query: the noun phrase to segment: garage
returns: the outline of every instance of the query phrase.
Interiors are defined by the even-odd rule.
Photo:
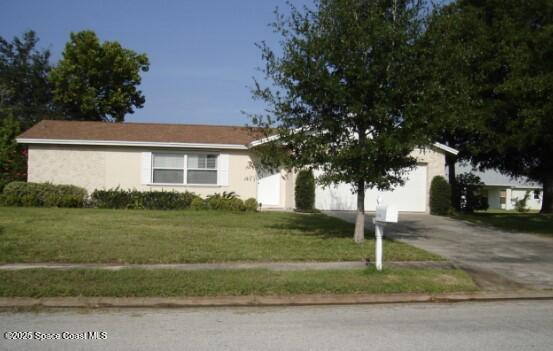
[[[404,185],[396,188],[392,191],[379,191],[375,189],[366,190],[365,203],[365,211],[374,211],[376,206],[376,197],[381,196],[385,204],[393,205],[403,212],[426,212],[427,182],[427,165],[419,165],[404,176],[406,180]],[[352,187],[348,184],[341,183],[334,185],[328,186],[324,188],[318,185],[316,189],[316,208],[322,210],[356,210],[357,195],[352,192]]]

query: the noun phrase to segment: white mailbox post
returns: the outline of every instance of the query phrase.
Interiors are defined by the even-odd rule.
[[[382,270],[382,255],[383,257],[382,239],[384,232],[384,227],[386,223],[397,223],[398,219],[398,211],[395,206],[385,205],[381,204],[382,200],[381,197],[377,197],[377,203],[375,217],[372,222],[375,224],[375,235],[376,243],[375,247],[376,253],[375,252],[376,259],[375,266],[378,271]]]

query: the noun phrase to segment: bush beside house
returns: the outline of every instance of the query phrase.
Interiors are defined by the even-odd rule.
[[[526,191],[526,192],[523,198],[520,199],[516,198],[515,207],[516,211],[521,213],[528,212],[529,210],[528,206],[527,208],[527,203],[530,198],[530,191]]]
[[[313,212],[315,209],[315,180],[313,174],[311,170],[299,170],[296,180],[295,189],[295,198],[296,210],[302,212]]]
[[[430,190],[430,210],[431,214],[436,215],[448,215],[451,207],[451,188],[449,184],[443,176],[437,176],[432,179]]]
[[[83,207],[87,199],[87,192],[85,189],[71,185],[56,185],[49,183],[31,183],[16,181],[8,184],[4,187],[2,194],[0,198],[2,204],[9,206],[51,207]]]
[[[455,197],[459,208],[464,212],[472,212],[475,210],[487,210],[489,206],[487,198],[484,193],[484,184],[479,177],[471,173],[464,173],[458,175],[456,178],[457,185],[456,187],[457,191]]]
[[[56,185],[49,183],[31,183],[15,181],[5,186],[0,197],[0,204],[7,206],[44,207],[90,207],[116,209],[180,210],[190,208],[198,210],[210,209],[215,210],[240,211],[256,211],[258,206],[256,199],[250,198],[245,201],[241,200],[235,193],[214,194],[204,199],[191,192],[159,191],[148,191],[126,190],[118,188],[105,190],[95,190],[89,197],[85,189],[70,185]]]
[[[108,190],[95,190],[91,196],[91,205],[94,207],[120,209],[124,208],[133,209],[146,209],[167,210],[184,209],[189,208],[194,198],[199,197],[193,193],[187,192],[181,193],[177,192],[155,191],[147,191],[125,190],[117,188]]]
[[[205,208],[216,210],[241,211],[257,211],[257,202],[254,198],[250,198],[245,201],[241,200],[234,192],[224,192],[215,194],[207,196]]]

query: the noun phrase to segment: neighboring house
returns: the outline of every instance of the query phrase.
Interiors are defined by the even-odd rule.
[[[515,209],[516,202],[524,198],[527,193],[530,195],[527,201],[527,208],[533,210],[540,210],[542,205],[543,189],[540,184],[530,181],[526,177],[514,178],[494,170],[479,171],[475,169],[470,165],[466,164],[456,164],[456,174],[467,173],[472,173],[478,176],[485,185],[485,189],[488,200],[489,208],[494,209],[501,209],[510,210]]]
[[[264,142],[251,128],[231,126],[130,123],[85,122],[44,120],[20,135],[17,142],[28,145],[28,182],[51,182],[57,184],[71,184],[83,187],[89,191],[119,187],[123,189],[179,191],[190,191],[204,196],[218,192],[233,191],[243,199],[254,197],[265,208],[293,209],[294,205],[294,188],[295,174],[280,170],[272,173],[258,172],[252,167],[252,148]],[[400,211],[428,212],[430,182],[434,176],[444,175],[445,152],[457,152],[441,144],[435,144],[425,150],[413,151],[419,162],[416,168],[407,173],[405,185],[391,191],[382,192],[368,190],[365,204],[367,211],[374,210],[377,196],[382,196],[385,203],[397,205]],[[347,183],[325,188],[318,186],[316,190],[316,205],[318,209],[333,210],[354,210],[356,206],[356,197]]]

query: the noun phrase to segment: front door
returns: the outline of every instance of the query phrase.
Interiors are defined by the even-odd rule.
[[[280,181],[281,179],[280,172],[276,171],[272,172],[264,171],[259,171],[257,177],[258,177],[257,186],[257,200],[263,207],[280,206]]]

